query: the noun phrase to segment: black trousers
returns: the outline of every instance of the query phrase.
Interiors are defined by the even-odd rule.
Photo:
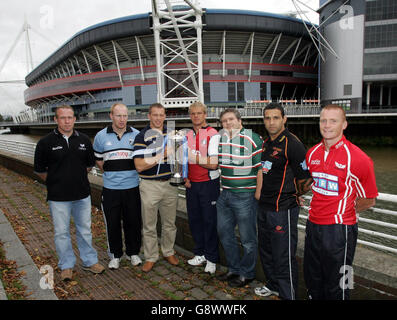
[[[102,208],[104,215],[107,231],[108,245],[109,253],[115,258],[121,258],[123,253],[122,228],[124,232],[124,242],[127,256],[136,255],[139,253],[141,245],[141,230],[142,226],[141,209],[141,205],[139,187],[129,189],[119,190],[103,188],[102,193]]]
[[[266,286],[273,291],[278,291],[281,299],[295,300],[296,296],[298,284],[298,266],[296,258],[296,252],[298,236],[297,227],[299,212],[299,207],[295,207],[290,209],[276,212],[266,210],[260,204],[258,214],[258,241],[259,253],[264,273],[267,281]]]
[[[306,226],[306,234],[304,254],[304,276],[309,298],[317,300],[345,300],[349,299],[349,288],[352,288],[353,283],[352,274],[352,266],[357,239],[358,228],[357,224],[353,225],[344,225],[340,224],[330,225],[320,225],[312,223],[308,220]]]

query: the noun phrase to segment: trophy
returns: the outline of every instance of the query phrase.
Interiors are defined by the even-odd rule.
[[[188,158],[188,154],[187,139],[184,130],[180,130],[178,131],[173,131],[167,136],[168,138],[167,148],[170,148],[172,156],[169,160],[172,175],[170,179],[170,184],[174,186],[184,185],[184,179],[187,178]]]

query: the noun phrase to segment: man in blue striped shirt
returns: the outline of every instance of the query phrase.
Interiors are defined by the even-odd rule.
[[[150,106],[148,117],[150,121],[149,125],[145,127],[135,139],[134,148],[134,160],[136,168],[141,178],[140,191],[142,202],[143,238],[144,253],[146,261],[142,268],[143,272],[149,272],[153,267],[159,257],[159,253],[157,235],[157,220],[158,212],[160,212],[162,228],[160,241],[162,254],[169,263],[176,266],[179,262],[175,256],[174,245],[177,231],[175,223],[178,195],[178,191],[177,187],[170,184],[171,172],[169,163],[167,163],[167,152],[166,141],[167,129],[164,123],[166,116],[165,109],[160,103],[156,103]]]
[[[127,259],[131,259],[131,264],[135,266],[143,263],[138,255],[141,247],[141,207],[139,187],[139,177],[135,169],[133,158],[133,147],[135,139],[139,131],[132,127],[127,126],[128,116],[128,109],[124,104],[116,103],[111,107],[110,116],[112,120],[112,125],[105,128],[98,132],[95,137],[93,146],[97,165],[103,172],[102,207],[107,228],[108,246],[108,252],[111,260],[108,265],[110,269],[118,269],[123,252],[122,233],[121,221],[123,221],[124,237]]]

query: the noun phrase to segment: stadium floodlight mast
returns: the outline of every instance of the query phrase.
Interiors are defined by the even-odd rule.
[[[311,38],[313,43],[317,50],[321,58],[325,63],[325,54],[324,56],[323,48],[327,50],[334,56],[339,59],[338,55],[331,45],[320,32],[320,27],[334,15],[339,12],[339,8],[343,7],[345,4],[351,0],[347,0],[325,20],[323,21],[317,26],[310,20],[306,14],[307,11],[304,11],[301,6],[303,6],[308,9],[318,14],[318,10],[316,10],[299,0],[291,0],[296,9],[296,11],[300,18],[308,33]],[[305,20],[311,23],[310,30]]]
[[[203,12],[197,0],[152,0],[152,11],[154,38],[156,54],[157,76],[157,83],[158,101],[163,104],[166,108],[175,107],[186,107],[195,101],[203,101],[204,96],[203,91],[202,48],[202,16]]]

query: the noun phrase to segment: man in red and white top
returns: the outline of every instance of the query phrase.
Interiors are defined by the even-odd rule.
[[[339,105],[326,105],[320,113],[320,130],[323,140],[308,151],[306,157],[306,162],[313,179],[312,190],[313,196],[310,204],[308,221],[306,227],[306,236],[304,254],[304,275],[309,297],[313,299],[328,299],[337,300],[349,298],[349,288],[352,288],[352,266],[357,239],[358,225],[358,213],[372,207],[378,194],[372,160],[359,148],[347,140],[343,134],[347,126],[345,111]]]
[[[217,169],[217,161],[211,162],[208,156],[208,148],[211,137],[218,133],[215,129],[207,125],[206,120],[207,108],[202,102],[195,102],[189,107],[189,112],[193,127],[187,134],[189,152],[188,179],[185,184],[186,188],[186,201],[189,225],[195,244],[193,251],[195,255],[192,259],[188,260],[189,265],[198,266],[206,262],[205,272],[214,274],[216,270],[216,264],[219,260],[217,227],[217,217],[216,202],[220,193],[219,171]]]

